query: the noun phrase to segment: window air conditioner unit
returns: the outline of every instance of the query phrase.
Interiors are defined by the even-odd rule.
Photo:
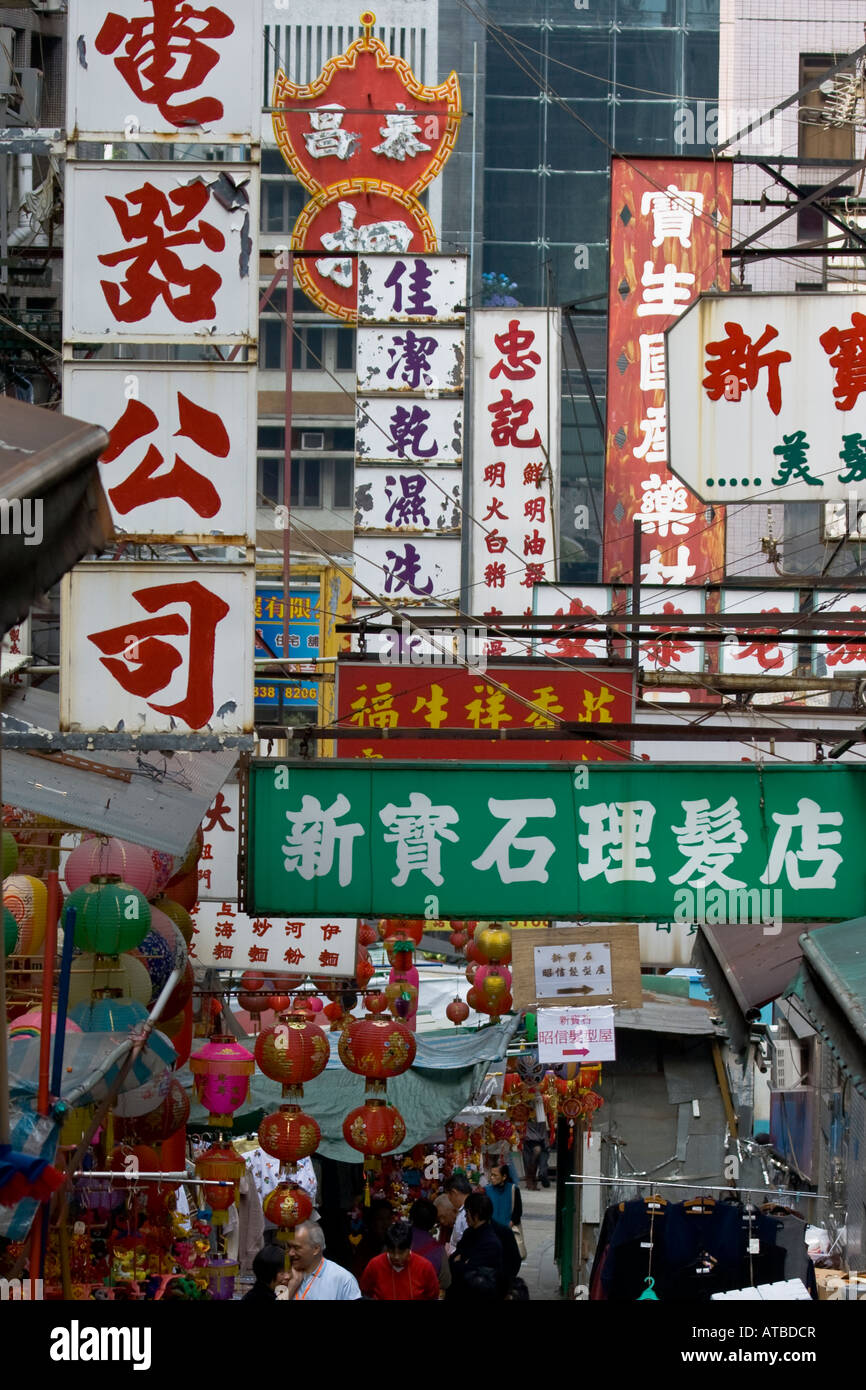
[[[805,1084],[805,1066],[804,1049],[787,1024],[779,1023],[775,1032],[770,1035],[771,1091],[798,1089]]]
[[[310,432],[309,431],[301,433],[301,449],[307,451],[322,450],[325,446],[325,437],[324,432]]]

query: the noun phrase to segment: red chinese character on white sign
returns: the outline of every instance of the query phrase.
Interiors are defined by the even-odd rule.
[[[177,100],[198,89],[219,61],[219,52],[204,40],[224,38],[234,33],[234,22],[214,4],[200,9],[185,0],[142,0],[142,4],[151,6],[154,14],[131,18],[109,12],[97,36],[95,47],[105,56],[118,53],[113,63],[138,100],[157,107],[164,119],[178,126],[203,124],[219,120],[223,115],[223,103],[213,96],[203,96],[188,102]]]

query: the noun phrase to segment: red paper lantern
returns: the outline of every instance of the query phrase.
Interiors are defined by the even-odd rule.
[[[474,940],[470,940],[463,951],[468,961],[475,964],[481,964],[486,963]]]
[[[192,963],[187,961],[182,977],[175,986],[163,1008],[163,1013],[171,1018],[181,1012],[192,996],[194,988],[194,973]]]
[[[302,1087],[303,1083],[312,1080],[324,1070],[330,1054],[329,1043],[322,1029],[316,1025],[294,1015],[289,1015],[280,1019],[276,1025],[266,1029],[257,1037],[255,1045],[255,1059],[263,1073],[271,1079],[282,1083],[284,1098],[292,1096],[292,1088]]]
[[[214,1144],[200,1155],[195,1164],[196,1175],[204,1182],[204,1193],[205,1199],[212,1212],[212,1221],[214,1225],[226,1224],[228,1210],[238,1198],[238,1185],[246,1170],[245,1164],[232,1147]],[[231,1182],[231,1186],[215,1186],[217,1180]]]
[[[368,923],[364,923],[359,927],[358,936],[358,941],[359,945],[367,947],[376,943],[378,939],[378,933],[375,927]]]
[[[291,997],[286,994],[279,994],[276,993],[265,996],[265,1005],[266,1009],[282,1014],[290,1008],[291,1004]]]
[[[381,992],[365,994],[363,1001],[364,1005],[368,1012],[374,1015],[383,1013],[388,1007],[388,999],[386,995]]]
[[[279,1227],[278,1240],[282,1243],[288,1243],[296,1226],[301,1225],[311,1217],[313,1208],[311,1199],[301,1188],[290,1182],[282,1182],[264,1199],[263,1210],[266,1219]]]
[[[406,1130],[404,1121],[398,1110],[380,1098],[368,1098],[364,1104],[352,1110],[345,1118],[342,1128],[345,1140],[348,1145],[368,1157],[378,1157],[399,1148],[405,1138]]]
[[[467,1004],[461,998],[457,997],[447,1006],[445,1011],[447,1018],[456,1025],[462,1024],[469,1017],[470,1010]]]
[[[454,948],[459,951],[465,948],[470,938],[466,932],[462,931],[451,931],[449,939]]]
[[[468,992],[466,1001],[470,1008],[477,1012],[484,1012],[482,995],[473,986]]]
[[[143,1115],[126,1118],[116,1115],[114,1121],[116,1134],[121,1140],[135,1139],[147,1144],[161,1143],[170,1137],[186,1124],[190,1110],[189,1097],[178,1080],[171,1078],[167,1095],[155,1108]]]
[[[364,989],[376,972],[375,967],[366,955],[364,957],[360,957],[356,963],[355,972],[355,979],[359,988]]]
[[[295,1164],[316,1151],[321,1139],[321,1131],[316,1121],[294,1104],[281,1105],[279,1110],[265,1117],[258,1130],[259,1145],[265,1152],[286,1164]]]
[[[164,895],[178,903],[190,913],[193,909],[198,899],[199,882],[198,877],[198,871],[196,867],[183,875],[177,874],[165,885]]]
[[[380,1081],[401,1074],[411,1066],[416,1053],[416,1043],[412,1032],[398,1021],[381,1017],[353,1019],[341,1035],[338,1046],[340,1059],[349,1071]]]

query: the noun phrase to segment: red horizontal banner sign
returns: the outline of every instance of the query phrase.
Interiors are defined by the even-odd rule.
[[[551,671],[550,666],[494,666],[485,671],[446,666],[390,666],[374,661],[339,665],[337,675],[337,718],[342,725],[370,730],[370,742],[355,737],[337,741],[337,756],[349,758],[430,759],[517,761],[620,761],[629,748],[628,742],[593,743],[590,726],[632,720],[635,676],[624,668],[600,670],[575,668]],[[551,742],[504,740],[495,737],[500,729],[514,731],[524,727],[528,730],[551,728]],[[555,738],[558,720],[587,723],[587,740]],[[491,741],[449,741],[444,735],[448,729],[491,730]],[[382,736],[382,730],[418,728],[419,739],[390,740]],[[435,730],[436,738],[420,735]]]

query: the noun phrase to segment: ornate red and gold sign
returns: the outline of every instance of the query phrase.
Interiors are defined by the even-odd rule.
[[[607,420],[603,580],[631,582],[633,520],[640,519],[642,530],[641,578],[645,583],[700,584],[720,580],[724,574],[725,552],[724,508],[704,506],[668,469],[665,357],[665,332],[703,290],[729,289],[729,263],[721,253],[731,243],[732,165],[712,160],[625,159],[616,157],[612,160]]]
[[[462,114],[458,78],[454,72],[439,86],[424,86],[404,60],[392,54],[372,33],[376,15],[366,10],[360,17],[364,35],[325,65],[316,80],[302,87],[289,81],[283,70],[278,73],[273,92],[273,124],[278,145],[297,178],[315,197],[303,210],[293,232],[292,249],[301,251],[323,248],[324,256],[298,258],[296,275],[307,295],[330,315],[354,321],[357,289],[355,262],[357,253],[396,253],[437,250],[434,227],[416,196],[440,173],[455,144]]]

